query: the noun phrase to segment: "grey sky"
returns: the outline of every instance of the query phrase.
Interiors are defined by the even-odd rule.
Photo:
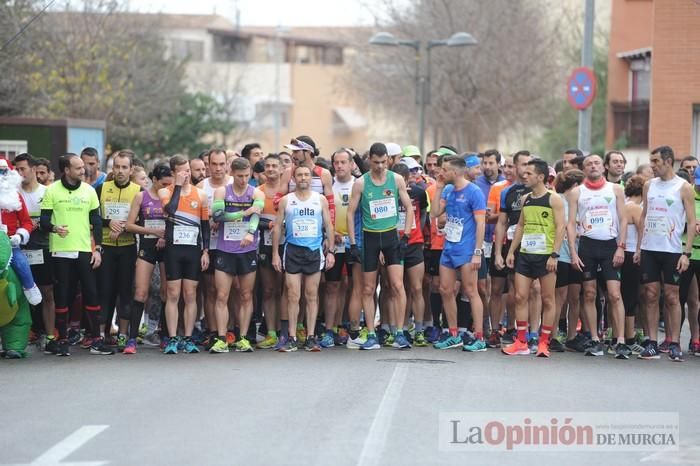
[[[194,2],[190,0],[128,0],[129,10],[144,12],[178,13],[195,14],[210,14],[215,12],[234,22],[236,5],[240,11],[242,25],[282,25],[286,26],[345,25],[371,24],[373,19],[365,6],[367,3],[363,0],[227,0],[198,0]]]

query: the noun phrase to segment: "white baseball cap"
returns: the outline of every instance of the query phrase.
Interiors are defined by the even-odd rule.
[[[388,156],[393,156],[402,155],[402,149],[400,145],[396,143],[386,143],[385,145],[386,147]]]

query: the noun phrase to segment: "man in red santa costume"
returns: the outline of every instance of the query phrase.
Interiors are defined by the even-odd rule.
[[[0,229],[9,237],[13,251],[12,261],[11,265],[20,280],[26,297],[30,304],[35,305],[39,304],[42,299],[41,293],[34,281],[28,261],[19,246],[28,242],[33,225],[25,204],[22,198],[19,194],[22,178],[16,171],[11,169],[7,161],[0,158]]]

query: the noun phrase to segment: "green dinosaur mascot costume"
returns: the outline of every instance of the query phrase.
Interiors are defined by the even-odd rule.
[[[12,250],[10,241],[6,234],[0,231],[0,338],[2,342],[2,356],[11,359],[18,359],[26,356],[26,350],[31,323],[31,317],[29,305],[22,291],[22,287],[18,278],[10,266],[12,255]]]

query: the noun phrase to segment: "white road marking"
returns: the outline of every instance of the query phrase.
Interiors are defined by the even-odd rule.
[[[358,466],[370,466],[379,465],[385,445],[392,419],[398,403],[403,386],[407,377],[408,367],[403,364],[397,364],[378,407],[364,443],[363,448],[358,459]]]
[[[13,466],[101,466],[107,464],[107,461],[61,462],[64,459],[83,446],[83,445],[109,427],[108,425],[87,425],[80,428],[42,454],[29,464],[21,465],[10,465]]]

